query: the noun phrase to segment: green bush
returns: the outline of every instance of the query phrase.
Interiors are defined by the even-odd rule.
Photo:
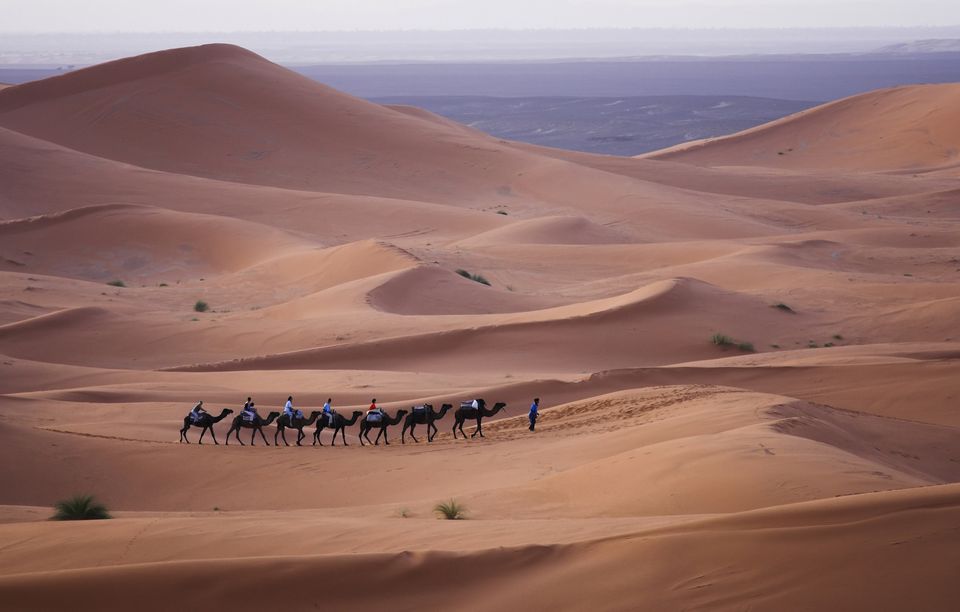
[[[104,505],[97,502],[93,496],[89,495],[76,495],[68,499],[57,502],[54,507],[55,513],[52,519],[64,521],[69,520],[99,520],[112,518]]]
[[[109,286],[120,287],[126,287],[125,282],[121,280],[114,280],[107,283]]]
[[[209,306],[205,301],[199,300],[194,304],[194,310],[197,312],[208,312]]]
[[[434,507],[434,511],[447,520],[461,520],[465,518],[465,508],[453,499],[452,499],[447,502],[439,503]]]
[[[778,303],[773,306],[773,307],[779,309],[783,311],[792,313],[795,312],[791,307],[783,303]]]

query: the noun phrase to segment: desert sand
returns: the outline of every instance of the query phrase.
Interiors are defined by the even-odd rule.
[[[957,607],[960,547],[960,84],[904,87],[841,100],[743,133],[630,159],[574,153],[499,140],[418,109],[380,106],[337,92],[237,47],[212,44],[126,59],[0,90],[0,608],[14,610],[324,609],[347,610],[948,610]],[[439,421],[436,439],[390,427],[388,444],[361,448],[354,425],[334,448],[329,429],[297,446],[295,430],[274,446],[275,425],[252,448],[249,429],[225,446],[227,429],[248,395],[266,416],[290,395],[307,415],[330,397],[346,416],[375,399],[392,415],[418,404],[453,404],[479,397],[508,407],[483,423],[484,438],[454,439],[452,411]],[[52,504],[75,493],[91,493],[110,507],[112,521],[49,522]],[[199,446],[197,428],[178,441],[184,416],[199,399],[212,414],[233,410]],[[465,506],[467,521],[439,521],[432,508],[452,498]],[[527,431],[527,408],[535,395],[543,400],[536,432]]]

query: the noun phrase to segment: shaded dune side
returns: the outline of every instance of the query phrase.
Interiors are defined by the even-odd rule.
[[[187,601],[197,608],[227,606],[241,611],[281,606],[296,611],[331,605],[339,610],[366,610],[399,603],[410,609],[438,609],[453,606],[463,610],[500,610],[514,608],[521,602],[536,609],[582,609],[603,610],[704,608],[714,610],[742,610],[745,604],[772,609],[950,609],[960,591],[953,573],[960,560],[960,534],[954,521],[960,508],[960,489],[955,484],[927,489],[825,500],[734,515],[586,543],[506,548],[471,553],[417,552],[386,554],[228,559],[135,565],[1,577],[0,588],[4,601],[21,609],[60,610],[64,600],[79,610],[169,609]],[[319,576],[337,576],[337,589],[307,588]],[[304,588],[264,588],[262,581],[238,577],[269,576],[272,584],[300,585]]]
[[[0,260],[0,268],[23,272],[48,274],[90,280],[106,280],[114,278],[148,277],[177,270],[232,272],[248,267],[265,258],[293,250],[313,247],[313,243],[273,228],[233,218],[172,211],[153,207],[114,204],[86,207],[23,219],[0,222],[0,256],[8,252],[24,265],[15,268],[8,261]]]
[[[97,307],[79,307],[59,310],[0,326],[0,339],[9,341],[25,336],[36,336],[40,338],[80,327],[89,328],[94,328],[112,319],[115,315],[106,309]]]
[[[911,170],[921,172],[941,168],[954,168],[960,160],[960,84],[914,85],[869,92],[816,107],[782,119],[726,137],[684,144],[643,156],[649,158],[679,161],[696,164],[734,166],[739,165],[810,169],[845,169],[863,171]]]
[[[430,266],[418,266],[388,280],[367,294],[369,302],[374,308],[390,313],[408,315],[482,314],[520,312],[541,309],[553,305],[548,297],[527,296],[487,286],[440,267]]]

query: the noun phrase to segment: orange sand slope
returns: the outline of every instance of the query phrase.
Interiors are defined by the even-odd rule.
[[[743,133],[626,160],[501,141],[417,109],[380,106],[344,95],[228,44],[152,53],[0,90],[0,544],[0,602],[17,610],[169,608],[410,609],[950,609],[960,592],[955,580],[960,514],[960,355],[959,85],[902,87],[839,101]],[[388,428],[389,446],[361,447],[356,424],[341,439],[310,424],[301,448],[295,430],[264,429],[269,449],[246,428],[224,445],[233,417],[249,394],[265,416],[290,395],[308,415],[328,398],[346,415],[376,399],[389,413],[483,397],[508,408],[483,422],[483,437],[454,440],[454,414],[444,415],[429,445],[425,426]],[[76,492],[97,494],[117,516],[109,522],[46,522],[54,502]],[[178,444],[184,414],[200,398],[213,415],[232,409],[199,446],[197,428]],[[433,506],[452,497],[467,507],[467,521],[436,521]],[[544,400],[536,434],[527,430],[526,409],[534,395]]]
[[[731,136],[679,145],[667,150],[650,154],[646,157],[715,166],[726,165],[765,166],[795,169],[841,169],[874,171],[881,170],[921,172],[948,170],[955,176],[960,165],[960,126],[957,122],[956,109],[960,103],[960,84],[940,84],[901,87],[863,94],[804,111],[795,115]]]

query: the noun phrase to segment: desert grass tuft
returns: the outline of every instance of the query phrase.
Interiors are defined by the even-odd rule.
[[[434,511],[442,518],[448,520],[461,520],[465,519],[465,507],[452,499],[446,502],[439,503],[434,507]]]
[[[715,333],[711,338],[712,343],[718,346],[730,346],[734,344],[734,342],[732,338],[726,335],[719,333]]]
[[[462,269],[459,269],[455,271],[459,275],[463,277],[485,285],[490,286],[491,284],[486,278],[479,274],[473,274],[466,270]]]
[[[55,513],[52,518],[54,520],[66,521],[71,520],[99,520],[112,518],[104,505],[100,503],[91,495],[85,495],[79,494],[67,499],[59,501],[54,505]]]

